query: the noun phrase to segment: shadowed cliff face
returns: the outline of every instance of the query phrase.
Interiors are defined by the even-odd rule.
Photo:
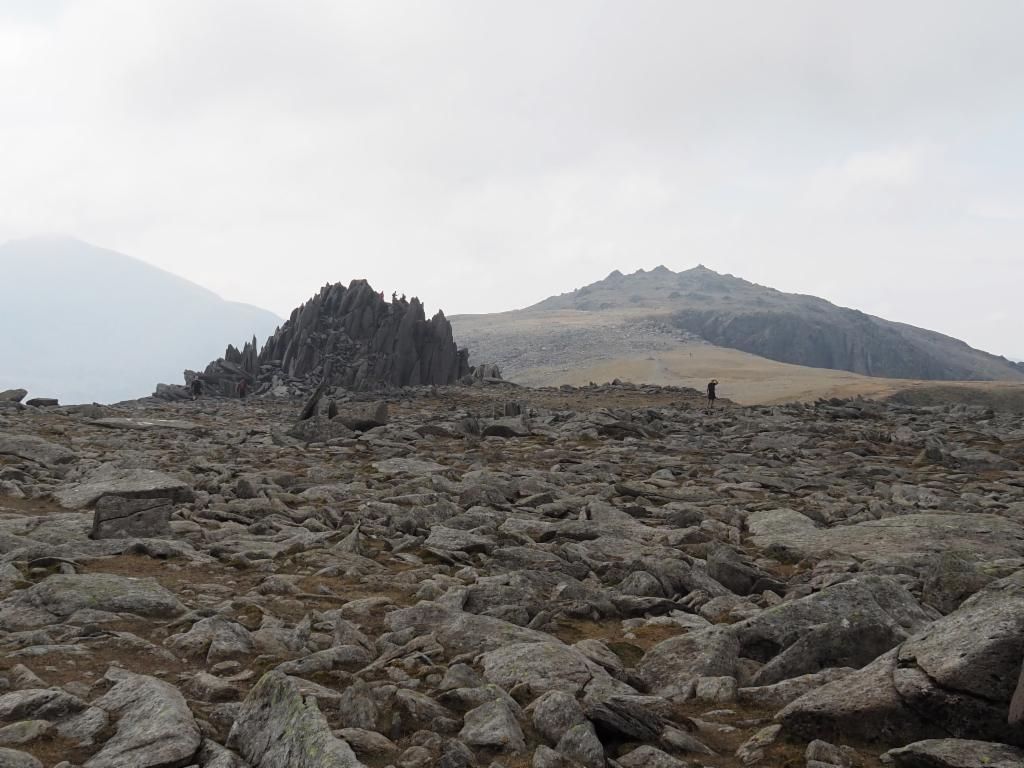
[[[456,348],[450,324],[441,311],[427,321],[422,303],[418,299],[386,301],[364,280],[355,280],[347,288],[339,283],[323,287],[318,294],[292,312],[288,321],[278,329],[258,353],[255,338],[240,350],[230,345],[223,359],[211,363],[202,375],[207,385],[224,394],[233,394],[240,378],[268,387],[283,383],[311,386],[322,383],[358,391],[391,386],[442,385],[456,382],[468,373],[468,352]]]
[[[525,311],[568,310],[600,313],[624,310],[650,310],[652,314],[668,315],[673,326],[720,346],[734,348],[777,361],[813,367],[844,370],[876,377],[939,380],[1024,380],[1024,368],[1006,359],[975,349],[954,338],[909,325],[892,322],[810,296],[784,293],[700,266],[677,274],[663,267],[627,275],[615,271],[605,279],[563,295],[551,297]]]

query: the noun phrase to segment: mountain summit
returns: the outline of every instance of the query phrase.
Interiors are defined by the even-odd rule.
[[[662,266],[625,275],[616,270],[602,280],[563,295],[550,297],[525,311],[575,310],[589,312],[648,310],[666,317],[675,328],[695,335],[715,345],[737,349],[777,361],[819,368],[843,370],[875,377],[938,380],[1024,380],[1024,366],[974,348],[955,338],[906,324],[889,321],[812,296],[786,293],[700,266],[677,273]]]

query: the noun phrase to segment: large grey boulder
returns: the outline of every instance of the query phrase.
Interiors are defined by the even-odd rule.
[[[252,635],[245,627],[222,616],[212,616],[196,622],[188,631],[170,636],[163,643],[177,653],[197,657],[205,657],[208,664],[214,664],[243,657],[251,653],[255,647]]]
[[[320,443],[339,438],[352,438],[356,436],[354,432],[340,420],[334,419],[329,419],[324,415],[319,414],[307,419],[296,422],[287,432],[288,436],[309,443]]]
[[[235,750],[255,768],[359,768],[363,766],[346,742],[334,736],[313,697],[303,698],[295,683],[280,672],[271,671],[265,674],[250,692],[238,711],[228,738],[227,746]]]
[[[153,619],[168,619],[182,614],[186,609],[177,598],[153,579],[136,579],[114,574],[92,573],[88,574],[56,574],[0,602],[0,627],[11,630],[32,628],[56,623],[83,609],[106,611],[113,613],[129,613]]]
[[[186,502],[192,500],[194,495],[191,487],[184,481],[165,473],[149,469],[128,469],[116,467],[108,464],[100,467],[87,475],[81,482],[62,488],[54,493],[54,498],[64,507],[70,509],[80,509],[89,505],[106,495],[128,498],[168,498],[176,502]]]
[[[37,397],[25,401],[25,405],[38,408],[47,407],[55,407],[59,405],[59,401],[57,398]]]
[[[103,496],[97,501],[90,538],[95,539],[140,538],[162,537],[171,535],[170,518],[172,511],[171,500],[166,498],[146,499],[128,499],[117,496]]]
[[[61,737],[81,746],[89,746],[108,723],[107,713],[58,688],[26,688],[0,696],[0,721],[11,722],[52,724]],[[41,681],[34,679],[31,685],[40,685]]]
[[[360,432],[386,425],[388,421],[389,413],[387,401],[377,401],[370,403],[357,403],[333,409],[337,412],[329,418],[333,421],[338,421],[353,431]]]
[[[806,597],[785,602],[730,627],[739,644],[739,655],[765,664],[753,684],[761,686],[831,667],[862,667],[938,617],[937,612],[922,607],[909,591],[890,578],[869,575],[836,584]]]
[[[418,634],[434,632],[442,645],[454,654],[472,652],[481,653],[519,643],[552,643],[552,637],[542,632],[518,626],[501,619],[450,609],[436,602],[424,601],[410,608],[395,610],[388,614],[385,620],[389,629],[393,631],[412,629]]]
[[[562,690],[555,688],[537,698],[530,706],[528,710],[532,713],[532,719],[535,729],[552,744],[557,744],[567,730],[574,726],[584,723],[587,719],[582,708],[573,695]]]
[[[730,546],[719,546],[714,549],[707,558],[707,572],[710,577],[738,595],[748,595],[762,592],[767,589],[774,589],[783,594],[783,585],[769,574],[756,567],[744,559]]]
[[[11,455],[48,466],[64,465],[76,461],[78,457],[75,452],[67,448],[34,436],[6,434],[0,433],[0,454]]]
[[[1024,526],[996,514],[931,512],[890,517],[849,525],[821,528],[801,513],[787,509],[754,511],[747,516],[747,525],[752,535],[752,544],[762,549],[777,546],[796,549],[807,555],[823,556],[831,552],[893,565],[919,562],[953,550],[967,550],[983,561],[1024,556]]]
[[[43,764],[38,759],[27,753],[17,750],[8,748],[0,747],[0,768],[43,768]]]
[[[597,735],[593,724],[589,721],[569,728],[556,745],[555,750],[571,763],[577,763],[587,768],[604,768],[606,764],[603,746]]]
[[[890,750],[881,757],[883,762],[896,768],[1019,768],[1024,765],[1024,750],[1004,744],[980,741],[955,739],[932,739],[913,743],[901,748]]]
[[[509,645],[490,651],[482,656],[480,662],[487,680],[508,690],[521,686],[535,697],[555,689],[574,695],[580,694],[589,686],[628,693],[633,691],[629,687],[613,680],[606,670],[589,659],[573,647],[555,641],[543,643],[522,643]]]
[[[923,629],[857,673],[801,696],[777,715],[788,732],[806,738],[858,738],[890,744],[944,737],[989,740],[1024,746],[1024,725],[1008,722],[1007,716],[1024,656],[1024,570],[987,586],[954,612]]]
[[[652,694],[668,697],[689,693],[693,681],[701,677],[734,676],[740,645],[735,634],[726,627],[715,626],[708,629],[681,635],[666,640],[647,651],[637,666],[637,673],[645,680]]]
[[[84,768],[165,768],[169,766],[187,765],[198,752],[202,739],[197,726],[183,696],[175,687],[157,678],[118,671],[115,675],[117,682],[113,688],[96,702],[97,706],[118,718],[116,732],[104,745],[102,749],[85,763]]]
[[[5,402],[9,402],[20,403],[28,394],[27,390],[20,388],[8,389],[0,392],[0,401]]]
[[[856,738],[888,745],[899,744],[946,735],[934,724],[919,715],[904,703],[893,684],[893,676],[896,669],[898,648],[894,648],[854,674],[810,691],[783,708],[776,716],[786,732],[807,740],[820,739],[831,741]]]
[[[514,713],[507,702],[501,699],[495,699],[471,710],[466,713],[463,727],[459,734],[459,739],[472,746],[512,753],[523,753],[526,748],[525,738]]]

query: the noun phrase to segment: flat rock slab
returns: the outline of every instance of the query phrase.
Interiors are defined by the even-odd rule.
[[[82,482],[56,491],[53,496],[63,507],[71,509],[80,509],[94,503],[103,496],[117,496],[127,498],[167,498],[177,502],[191,501],[194,496],[192,488],[185,482],[175,477],[159,471],[147,469],[125,469],[105,465],[87,476]]]
[[[67,464],[76,461],[78,457],[76,453],[64,447],[33,436],[0,434],[0,454],[11,455],[49,466]]]
[[[433,461],[407,458],[393,458],[374,462],[372,466],[379,472],[389,475],[400,475],[404,474],[417,475],[427,475],[445,471],[447,467]]]
[[[412,607],[395,610],[387,614],[385,621],[393,632],[413,627],[418,635],[433,631],[442,645],[452,653],[463,653],[470,652],[481,653],[517,643],[553,643],[553,637],[542,632],[513,624],[498,618],[453,610],[437,602],[423,601]]]
[[[152,579],[136,579],[114,574],[93,573],[89,574],[55,574],[1,602],[0,607],[0,628],[30,628],[56,623],[84,608],[119,613],[128,613],[156,619],[168,619],[184,613],[185,608],[174,595]]]
[[[88,421],[92,425],[114,429],[135,430],[169,429],[187,431],[194,431],[205,429],[202,425],[186,420],[144,419],[139,419],[120,417],[108,417]]]
[[[777,545],[796,548],[810,555],[820,555],[830,551],[878,561],[905,560],[955,549],[969,551],[986,560],[1024,556],[1024,527],[1004,517],[988,514],[961,514],[934,512],[899,516],[845,526],[819,528],[807,517],[794,510],[780,509],[753,512],[746,518],[754,546],[761,548]]]
[[[246,698],[236,716],[227,743],[230,748],[235,749],[255,768],[364,768],[346,742],[335,737],[313,697],[304,698],[296,684],[284,674],[274,671],[264,675]]]
[[[1019,768],[1024,765],[1024,750],[1000,743],[957,739],[933,739],[916,742],[898,749],[891,750],[881,757],[884,762],[897,768]]]
[[[119,682],[95,703],[99,708],[119,717],[115,734],[106,742],[101,751],[84,763],[84,768],[156,768],[189,764],[201,745],[201,735],[184,697],[174,686],[151,676],[134,674],[118,671]]]

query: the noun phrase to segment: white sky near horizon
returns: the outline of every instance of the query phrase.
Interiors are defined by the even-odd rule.
[[[1014,0],[839,2],[829,0],[496,2],[489,0],[339,2],[332,0],[0,0],[0,241],[37,234],[66,234],[140,258],[235,299],[286,314],[324,283],[365,277],[378,289],[420,295],[430,312],[490,312],[518,308],[602,278],[611,271],[704,265],[783,290],[813,294],[881,316],[949,333],[994,353],[1024,359],[1024,45],[1024,3]]]

